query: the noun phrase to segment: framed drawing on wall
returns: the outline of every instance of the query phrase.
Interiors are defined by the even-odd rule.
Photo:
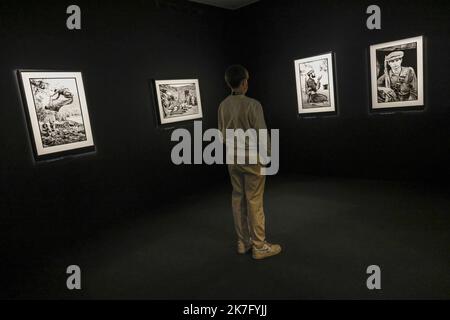
[[[424,84],[423,61],[423,37],[420,36],[411,38],[379,44],[370,46],[370,64],[371,86],[371,95],[372,109],[416,107],[424,106]]]
[[[154,87],[156,91],[156,96],[158,108],[158,112],[159,124],[166,124],[189,120],[200,119],[203,117],[200,95],[199,83],[198,79],[190,79],[186,80],[154,80]]]
[[[30,132],[36,159],[37,160],[86,151],[93,149],[94,145],[84,88],[81,72],[39,71],[31,71],[19,70],[18,74]]]
[[[299,59],[294,61],[295,66],[296,82],[298,102],[298,112],[300,115],[314,113],[332,113],[336,112],[336,106],[334,92],[333,53],[328,53],[307,58]]]

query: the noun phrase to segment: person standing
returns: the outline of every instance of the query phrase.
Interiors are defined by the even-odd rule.
[[[235,229],[237,237],[237,250],[238,254],[244,254],[252,250],[252,258],[257,259],[264,259],[279,254],[281,250],[281,245],[268,243],[265,237],[265,216],[263,208],[263,197],[265,185],[265,176],[261,174],[262,165],[259,161],[255,164],[250,164],[248,153],[252,148],[251,143],[245,143],[245,164],[239,164],[235,162],[227,165],[233,189],[232,194],[232,207]],[[233,65],[226,70],[225,80],[231,90],[231,94],[221,102],[218,111],[218,125],[223,137],[227,137],[226,133],[227,129],[246,131],[253,128],[257,132],[262,129],[267,129],[261,104],[257,100],[247,97],[249,73],[242,65]]]

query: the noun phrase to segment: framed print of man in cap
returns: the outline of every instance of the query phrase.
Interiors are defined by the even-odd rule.
[[[412,38],[370,46],[371,72],[372,94],[372,109],[422,106],[424,105],[423,86],[423,36]]]

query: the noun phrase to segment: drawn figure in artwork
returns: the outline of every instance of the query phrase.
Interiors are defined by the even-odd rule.
[[[83,118],[79,101],[75,93],[77,89],[75,79],[68,79],[51,78],[47,79],[30,79],[30,83],[33,96],[34,105],[40,131],[43,148],[68,144],[82,141],[86,141],[86,133]]]
[[[51,91],[48,83],[42,80],[34,79],[30,79],[31,84],[34,98],[35,98],[36,108],[38,119],[41,126],[42,133],[45,135],[51,134],[51,132],[55,131],[56,126],[55,125],[56,119],[55,112],[46,110],[45,106],[50,99]]]
[[[176,84],[172,85],[168,84],[159,84],[159,102],[162,113],[161,116],[165,118],[169,118],[183,116],[196,113],[198,109],[196,94],[194,85],[188,84]]]
[[[30,82],[34,90],[33,89],[33,94],[36,95],[40,92],[42,92],[48,89],[48,83],[45,82],[41,80],[37,80],[31,79]]]
[[[186,112],[194,106],[196,105],[196,100],[194,94],[189,90],[185,90],[184,95],[184,101],[182,105],[182,108],[184,112]]]
[[[33,97],[35,113],[38,122],[41,140],[44,148],[69,144],[87,140],[82,110],[78,97],[76,79],[72,78],[34,78],[29,80]]]
[[[186,100],[189,106],[196,106],[197,104],[197,102],[195,94],[189,91],[187,91]]]
[[[60,112],[61,108],[72,104],[74,100],[74,96],[70,90],[64,87],[61,87],[56,89],[50,88],[50,84],[43,80],[31,79],[30,82],[32,86],[36,105],[36,110],[43,134],[47,135],[56,130],[56,122],[65,121],[68,116],[74,114],[66,113]]]
[[[197,100],[195,95],[192,95],[191,98],[191,105],[196,106],[197,104]]]
[[[312,69],[307,73],[307,77],[308,77],[305,84],[305,90],[308,97],[307,102],[310,103],[322,103],[328,101],[328,99],[326,95],[317,92],[321,87],[321,83],[320,81],[322,77],[321,75],[317,78],[317,82],[315,79],[316,79],[315,71]]]
[[[186,104],[190,104],[190,98],[191,96],[189,90],[185,90],[184,93],[185,98],[184,101]]]
[[[378,102],[391,102],[417,100],[418,99],[417,88],[417,78],[414,69],[411,67],[403,67],[402,64],[404,53],[403,51],[395,51],[385,56],[384,65],[384,73],[377,79],[378,91]]]
[[[161,89],[161,97],[164,114],[166,117],[170,115],[173,109],[173,103],[174,97],[170,95],[167,91],[167,89]]]
[[[72,104],[74,99],[73,95],[68,88],[60,88],[58,89],[54,89],[53,94],[50,96],[49,103],[45,108],[45,109],[57,112],[59,112],[62,107],[68,105]]]
[[[54,131],[56,130],[56,117],[54,112],[43,112],[38,115],[39,123],[40,121],[41,125],[42,133],[45,135],[49,135]]]

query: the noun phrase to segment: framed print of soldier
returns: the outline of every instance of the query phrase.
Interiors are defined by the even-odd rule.
[[[411,38],[374,45],[370,46],[370,64],[371,86],[371,99],[372,109],[402,108],[409,107],[419,107],[424,106],[424,88],[423,55],[423,36]]]

